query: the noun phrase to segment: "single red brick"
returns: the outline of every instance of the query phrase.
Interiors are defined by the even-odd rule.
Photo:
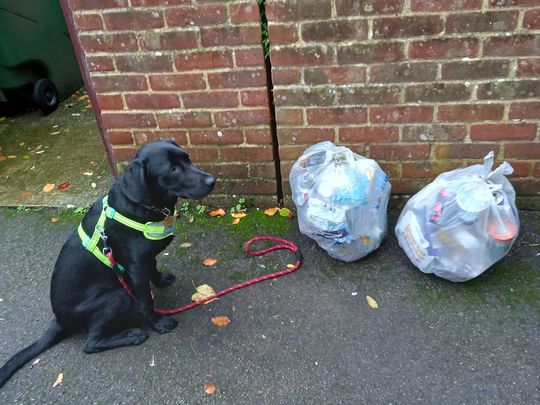
[[[276,106],[334,106],[335,96],[333,89],[329,88],[321,88],[299,87],[301,88],[279,89],[274,89],[274,101]]]
[[[299,69],[279,69],[274,66],[272,69],[272,81],[274,85],[281,85],[296,84],[300,83],[301,77]]]
[[[279,149],[279,153],[280,157],[282,163],[286,161],[292,160],[296,160],[302,155],[306,148],[302,146],[280,145]]]
[[[204,92],[196,92],[182,93],[182,98],[185,108],[228,108],[237,107],[239,104],[237,91],[206,91]]]
[[[367,122],[367,111],[365,108],[355,107],[339,107],[337,108],[310,108],[306,109],[308,125],[324,125],[347,124],[362,124]]]
[[[190,4],[193,2],[190,0],[131,0],[131,6],[134,7],[160,6],[175,6],[185,4]]]
[[[502,120],[504,111],[504,105],[500,104],[453,104],[451,105],[443,105],[439,106],[438,115],[438,121],[445,122],[458,122],[481,121],[487,121]]]
[[[369,125],[371,126],[355,127],[339,127],[339,142],[349,143],[366,142],[386,142],[397,141],[399,137],[399,128],[396,126],[377,126]]]
[[[253,1],[243,3],[230,5],[231,23],[236,24],[254,22],[260,22],[260,15],[258,5]]]
[[[225,23],[227,20],[227,13],[225,5],[217,4],[206,4],[208,5],[186,6],[180,6],[166,9],[165,14],[165,18],[168,26],[175,27],[197,27]]]
[[[510,105],[509,116],[510,119],[540,119],[540,101],[536,102],[515,102]]]
[[[525,11],[525,13],[523,21],[523,26],[524,28],[533,29],[540,29],[540,9],[531,9],[533,10],[529,10]]]
[[[525,59],[519,59],[517,67],[517,76],[522,77],[536,77],[540,76],[540,58],[529,58]]]
[[[248,166],[242,163],[238,164],[232,163],[234,164],[208,164],[196,165],[206,172],[211,174],[219,179],[244,179],[248,178]]]
[[[537,162],[534,166],[532,170],[532,174],[531,175],[536,178],[540,178],[540,162]]]
[[[304,78],[305,83],[309,85],[330,84],[340,84],[361,83],[365,83],[366,69],[362,66],[334,66],[330,67],[309,67],[305,69]]]
[[[495,144],[464,143],[454,143],[452,144],[438,144],[434,145],[435,159],[473,159],[480,162],[483,157],[492,150],[497,156],[499,145]]]
[[[462,167],[462,162],[446,161],[434,160],[436,161],[412,162],[406,162],[402,163],[402,177],[407,178],[434,178],[442,173]]]
[[[269,21],[297,21],[319,19],[326,19],[331,17],[331,0],[320,0],[316,1],[310,0],[288,0],[283,2],[279,1],[271,1],[266,4],[266,14]]]
[[[123,30],[140,30],[164,27],[164,19],[162,13],[157,10],[149,11],[143,10],[129,9],[126,11],[122,11],[106,12],[102,13],[105,26],[108,31]]]
[[[269,21],[269,26],[268,31],[270,43],[273,45],[292,45],[298,41],[298,34],[299,24],[286,24],[276,23],[273,21]]]
[[[351,87],[337,90],[338,101],[340,105],[377,104],[386,104],[399,102],[401,90],[398,86],[365,86],[361,87]]]
[[[190,112],[159,114],[158,113],[157,117],[160,128],[187,128],[210,127],[212,126],[211,114],[206,111],[190,111]]]
[[[78,37],[83,50],[88,53],[97,52],[124,52],[137,51],[138,47],[136,38],[134,34],[82,34]]]
[[[265,163],[267,164],[258,165],[254,164],[250,164],[249,170],[249,174],[250,178],[276,179],[276,173],[274,164]]]
[[[279,142],[285,145],[292,144],[313,144],[324,141],[335,141],[334,128],[307,128],[303,127],[299,128],[283,127],[278,130],[278,136]]]
[[[399,168],[400,164],[399,163],[387,162],[380,162],[379,165],[385,174],[392,180],[392,179],[396,179],[400,177],[400,170]]]
[[[139,72],[143,73],[154,72],[169,72],[173,71],[173,66],[171,57],[168,55],[162,55],[158,56],[153,54],[136,54],[134,55],[117,55],[114,57],[116,65],[118,71],[123,72]]]
[[[268,145],[272,144],[272,138],[269,126],[264,128],[249,128],[245,129],[245,136],[247,144],[257,144]]]
[[[214,89],[231,88],[259,87],[266,85],[266,72],[262,69],[254,69],[250,70],[242,70],[214,73],[208,73],[208,80],[210,87]]]
[[[289,125],[294,126],[298,126],[303,124],[303,110],[294,108],[278,108],[276,111],[276,119],[278,126],[285,126]]]
[[[132,145],[133,143],[133,138],[131,132],[127,131],[107,131],[107,135],[110,143],[114,145]]]
[[[311,46],[299,48],[296,47],[273,49],[270,54],[270,58],[274,66],[284,67],[285,66],[294,66],[311,65],[315,64],[320,65],[328,64],[332,62],[332,54],[326,47]]]
[[[437,0],[411,0],[411,10],[414,11],[459,11],[467,9],[482,9],[482,0],[447,0],[443,1]]]
[[[115,128],[150,128],[156,126],[156,122],[153,114],[147,113],[130,113],[124,112],[122,113],[104,112],[101,114],[104,126],[108,129]]]
[[[259,44],[261,40],[261,30],[259,26],[237,26],[233,27],[209,28],[200,28],[202,45],[205,47],[224,46],[247,45],[252,45]]]
[[[369,157],[373,159],[377,159],[394,161],[411,160],[423,160],[428,158],[430,149],[430,145],[424,144],[402,144],[398,145],[394,144],[371,144],[369,150]]]
[[[229,127],[246,126],[251,126],[268,124],[270,120],[268,107],[263,109],[238,110],[219,112],[215,113],[215,121],[217,126]]]
[[[437,64],[433,63],[401,63],[373,65],[370,66],[370,81],[376,83],[407,82],[416,82],[433,81],[436,79],[437,71]]]
[[[103,28],[103,23],[100,14],[77,14],[73,16],[75,26],[79,31],[83,31],[102,30]]]
[[[501,12],[479,12],[452,14],[447,16],[446,23],[446,32],[452,34],[456,34],[472,32],[483,32],[512,31],[517,27],[518,11],[503,11]]]
[[[119,94],[110,95],[96,94],[97,101],[99,106],[101,110],[121,110],[124,108],[122,99]]]
[[[505,77],[509,76],[511,60],[491,60],[466,61],[452,62],[442,64],[442,80],[477,80],[489,78]]]
[[[374,63],[393,62],[402,60],[404,56],[404,47],[403,43],[397,42],[378,42],[376,43],[362,43],[337,47],[337,58],[339,64]]]
[[[532,159],[537,160],[540,155],[540,143],[525,142],[527,143],[510,143],[504,145],[504,158],[528,159]]]
[[[538,0],[489,0],[489,6],[492,8],[504,7],[506,6],[511,7],[532,6],[537,6],[538,4]]]
[[[247,66],[263,66],[265,62],[264,61],[264,53],[261,47],[250,49],[239,49],[235,50],[235,57],[236,65],[240,67]]]
[[[373,24],[373,38],[380,38],[413,37],[415,36],[430,35],[435,35],[441,33],[443,30],[443,22],[441,17],[434,15],[427,15],[425,16],[397,17],[389,17],[374,19]]]
[[[419,40],[411,42],[409,48],[409,57],[413,59],[441,59],[465,57],[473,57],[479,54],[479,41],[475,38],[436,38],[438,39]]]
[[[177,108],[181,107],[178,95],[172,94],[143,93],[143,94],[125,94],[126,103],[129,109],[143,110],[166,109]]]
[[[115,162],[119,162],[128,161],[134,157],[138,150],[139,149],[131,147],[125,148],[118,148],[116,147],[112,149],[113,158]]]
[[[406,106],[402,107],[370,107],[369,112],[369,118],[371,123],[388,123],[431,122],[433,119],[433,107],[429,106]]]
[[[220,130],[211,129],[207,130],[189,130],[189,136],[191,144],[196,145],[204,144],[209,145],[239,144],[243,143],[243,136],[241,130]]]
[[[462,83],[451,83],[437,82],[439,83],[429,84],[411,85],[406,88],[405,99],[410,102],[434,102],[457,101],[466,100],[470,98],[471,94],[471,88]]]
[[[139,33],[139,41],[143,50],[159,51],[168,50],[181,51],[179,50],[197,48],[196,32],[192,31],[168,31],[164,32],[160,31],[147,31]]]
[[[176,141],[180,145],[187,145],[187,131],[168,131],[160,130],[158,131],[133,131],[134,140],[137,145],[140,145],[160,140],[166,140],[168,139]]]
[[[124,8],[128,6],[128,0],[68,0],[68,4],[72,10],[99,10],[111,8]]]
[[[522,80],[518,81],[509,80],[505,81],[499,81],[479,84],[477,90],[477,95],[478,99],[511,99],[534,98],[540,97],[540,80]]]
[[[540,193],[540,180],[536,179],[512,179],[512,185],[518,195],[528,196],[532,196],[537,197]]]
[[[86,63],[88,68],[90,72],[100,72],[113,71],[115,70],[113,61],[112,57],[106,56],[86,56]]]
[[[247,106],[269,106],[268,96],[268,92],[265,88],[260,90],[245,90],[240,92],[241,101],[242,105]]]
[[[232,52],[228,51],[202,51],[204,52],[182,53],[174,56],[175,66],[178,71],[185,71],[199,69],[205,70],[212,69],[232,67],[233,63]]]
[[[368,36],[368,26],[366,20],[326,20],[328,21],[306,22],[302,23],[301,26],[302,39],[307,42],[335,42],[353,40],[365,40]]]
[[[248,147],[237,146],[233,147],[222,147],[220,150],[220,157],[225,161],[255,162],[265,161],[269,161],[273,160],[273,152],[271,147],[264,147],[258,146]]]
[[[338,16],[354,16],[363,15],[386,14],[399,14],[403,9],[403,0],[372,0],[368,1],[348,0],[336,0],[336,8]]]
[[[484,41],[484,48],[483,52],[485,56],[538,56],[538,49],[540,49],[540,35],[515,35],[511,36],[489,37]]]
[[[466,127],[459,125],[415,125],[413,126],[404,126],[402,135],[403,141],[416,142],[427,142],[448,141],[450,142],[461,141],[465,138],[466,132]]]
[[[198,74],[170,74],[150,75],[149,78],[150,87],[154,90],[196,90],[203,89],[207,86],[204,80],[203,74],[196,73]]]
[[[536,137],[537,125],[535,124],[528,124],[525,123],[521,124],[479,124],[471,125],[470,134],[472,140],[488,141],[493,140],[531,140]]]
[[[145,90],[148,88],[146,78],[141,75],[108,75],[106,76],[96,76],[92,77],[94,88],[97,93],[118,92],[130,91]]]

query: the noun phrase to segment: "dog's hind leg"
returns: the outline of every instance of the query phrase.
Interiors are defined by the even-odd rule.
[[[153,285],[159,288],[163,288],[168,286],[173,283],[176,279],[176,278],[172,273],[164,272],[160,272],[156,269],[152,269],[150,273],[150,278],[152,282]]]
[[[120,325],[136,311],[136,307],[130,297],[122,290],[117,290],[109,294],[96,302],[95,310],[91,318],[86,343],[83,351],[90,354],[123,346],[139,345],[147,339],[148,335],[144,330],[137,328],[126,329],[122,331],[118,332]]]

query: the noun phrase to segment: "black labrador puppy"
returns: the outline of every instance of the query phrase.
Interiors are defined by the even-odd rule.
[[[41,338],[12,357],[0,370],[0,387],[24,364],[71,333],[82,331],[88,333],[84,352],[93,353],[122,346],[139,345],[148,338],[147,332],[139,328],[126,329],[126,321],[138,310],[156,332],[167,333],[177,326],[177,320],[155,313],[150,288],[150,281],[157,287],[168,286],[174,279],[174,275],[157,272],[156,257],[171,242],[173,235],[157,240],[148,239],[143,232],[129,227],[114,219],[106,218],[105,227],[106,243],[114,253],[114,259],[125,268],[126,277],[136,298],[130,297],[119,282],[114,272],[83,246],[78,232],[74,232],[65,243],[58,257],[52,277],[50,298],[55,318]],[[178,198],[199,199],[205,197],[213,190],[215,178],[195,167],[191,162],[188,154],[172,141],[158,141],[142,147],[130,163],[126,171],[114,184],[108,194],[108,205],[127,218],[142,223],[164,221],[174,210]],[[82,222],[82,227],[87,235],[92,235],[103,208],[102,199],[92,205]],[[100,249],[104,241],[100,240]]]

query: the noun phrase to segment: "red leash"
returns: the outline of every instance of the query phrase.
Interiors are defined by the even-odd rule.
[[[244,288],[257,283],[282,276],[294,272],[301,266],[302,258],[297,246],[293,243],[285,239],[269,236],[259,236],[251,239],[244,244],[245,252],[253,256],[260,256],[275,250],[286,249],[294,253],[296,257],[296,262],[292,267],[247,281],[228,288],[201,300],[175,309],[166,310],[155,308],[155,313],[166,315],[173,315],[188,310],[239,289]],[[250,250],[250,245],[258,241],[269,241],[279,243],[264,249],[253,251]],[[122,285],[126,291],[130,296],[134,297],[133,293],[127,284],[121,280]]]

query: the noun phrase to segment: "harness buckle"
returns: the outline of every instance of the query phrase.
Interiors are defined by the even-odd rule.
[[[107,218],[112,219],[114,219],[116,212],[117,211],[113,208],[109,206],[107,206],[105,210],[105,215],[106,213]]]

